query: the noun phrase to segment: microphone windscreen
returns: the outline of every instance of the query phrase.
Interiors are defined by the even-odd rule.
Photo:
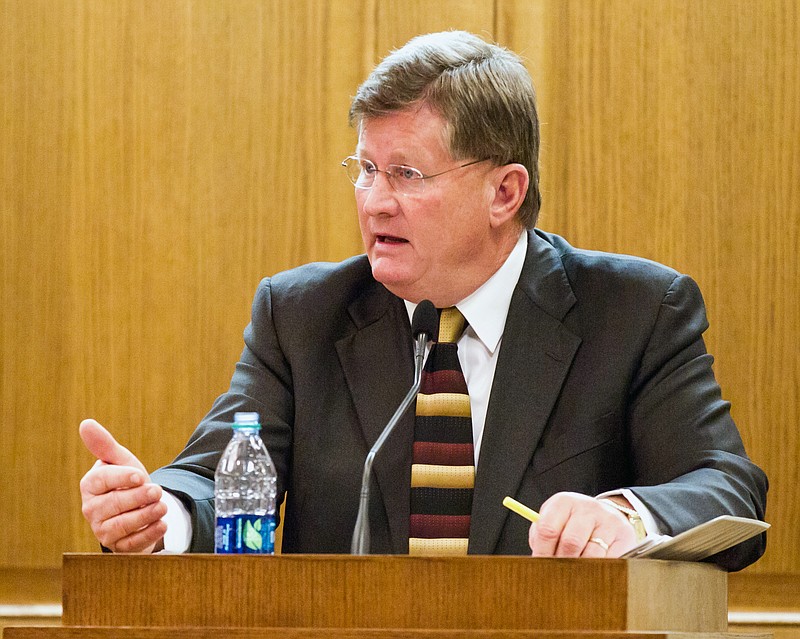
[[[418,304],[414,312],[412,320],[412,334],[415,339],[422,333],[426,334],[429,340],[436,341],[438,337],[439,318],[438,313],[433,303],[429,300],[425,299]]]

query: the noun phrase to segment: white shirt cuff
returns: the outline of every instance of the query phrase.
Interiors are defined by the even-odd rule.
[[[163,553],[184,553],[188,551],[192,536],[192,525],[190,513],[181,501],[166,490],[163,490],[161,500],[167,507],[167,513],[162,519],[167,525],[167,531],[164,536],[164,548]]]

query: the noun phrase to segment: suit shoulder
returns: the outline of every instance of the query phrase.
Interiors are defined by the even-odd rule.
[[[278,273],[261,281],[259,289],[268,288],[273,299],[285,304],[297,305],[312,304],[318,307],[325,304],[325,300],[332,299],[340,300],[353,299],[364,287],[373,285],[375,281],[372,277],[369,263],[365,255],[358,255],[337,263],[331,262],[313,262]]]
[[[379,318],[396,299],[385,287],[373,278],[371,268],[367,256],[360,255],[338,263],[311,263],[282,272],[262,280],[253,303],[253,324],[270,324],[285,339],[300,338],[310,340],[335,339],[351,330],[354,325],[365,325]]]
[[[681,274],[673,268],[646,258],[622,254],[577,248],[568,243],[564,238],[554,234],[537,231],[538,235],[556,249],[571,285],[577,290],[586,287],[605,289],[623,287],[634,287],[641,290],[651,289],[664,293]]]

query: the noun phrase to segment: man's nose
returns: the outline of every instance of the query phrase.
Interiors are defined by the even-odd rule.
[[[397,193],[391,183],[388,176],[383,172],[378,172],[370,189],[366,190],[366,195],[364,201],[364,211],[370,215],[378,215],[382,214],[395,215],[398,209],[398,204]]]

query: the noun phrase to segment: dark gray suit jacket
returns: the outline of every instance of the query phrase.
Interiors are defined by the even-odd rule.
[[[535,508],[556,491],[573,491],[589,495],[627,486],[651,509],[666,533],[675,534],[723,513],[763,519],[767,487],[766,476],[747,458],[727,403],[722,399],[702,337],[707,322],[700,292],[692,279],[648,260],[574,249],[559,236],[531,231],[525,265],[511,302],[492,389],[476,478],[469,552],[480,554],[528,554],[527,523],[501,506],[507,494]],[[153,479],[183,499],[193,513],[193,552],[213,549],[213,472],[229,436],[234,411],[257,411],[262,415],[263,437],[278,471],[279,496],[287,492],[283,552],[348,553],[358,502],[364,457],[412,383],[412,340],[405,304],[373,279],[367,257],[359,256],[338,264],[310,264],[263,280],[255,297],[251,324],[245,329],[245,347],[229,388],[215,403],[174,463],[153,473]],[[407,553],[413,414],[408,414],[377,457],[371,507],[372,551],[378,553]],[[763,535],[713,558],[727,569],[740,569],[764,553]]]

